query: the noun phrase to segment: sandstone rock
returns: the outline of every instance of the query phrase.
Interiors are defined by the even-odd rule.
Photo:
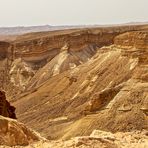
[[[144,132],[137,131],[125,133],[113,133],[96,130],[94,130],[90,136],[75,137],[69,140],[63,141],[65,140],[52,141],[48,142],[43,142],[37,143],[33,145],[28,146],[27,148],[34,147],[39,148],[37,147],[44,148],[53,148],[51,147],[58,148],[96,148],[144,148],[148,146],[148,138],[144,133]]]
[[[122,55],[127,56],[129,56],[133,58],[138,58],[138,63],[141,64],[145,64],[145,66],[148,62],[148,57],[147,59],[148,55],[148,31],[137,31],[133,32],[128,32],[120,35],[116,37],[115,36],[114,42],[116,46],[122,49]]]
[[[99,109],[102,109],[100,108],[106,105],[104,104],[107,104],[110,100],[114,98],[115,96],[120,90],[118,87],[118,89],[116,88],[108,88],[104,90],[98,94],[94,94],[92,97],[91,103],[89,104],[91,104],[90,109],[90,111],[95,111]]]
[[[148,47],[148,32],[146,31],[136,31],[134,32],[128,32],[124,34],[118,35],[120,36],[115,37],[114,42],[116,45],[119,45],[126,49],[128,47],[133,47],[137,49],[147,49]]]
[[[20,123],[15,120],[8,118],[6,118],[2,116],[0,116],[0,145],[13,146],[20,146],[18,145],[22,146],[27,145],[31,143],[36,141],[43,140],[43,138],[41,138],[38,134],[31,130],[27,128],[24,124]]]

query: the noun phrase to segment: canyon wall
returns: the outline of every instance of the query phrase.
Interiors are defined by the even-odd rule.
[[[129,47],[134,48],[140,49],[138,48],[143,49],[147,49],[148,47],[148,32],[146,31],[136,31],[134,32],[128,32],[124,34],[118,35],[120,36],[115,37],[114,42],[115,44],[126,48],[126,47],[131,48]]]
[[[145,25],[140,25],[142,26],[129,26],[109,27],[81,29],[77,29],[61,31],[54,31],[42,33],[32,33],[20,36],[19,36],[11,43],[12,47],[10,47],[7,51],[8,56],[12,56],[14,58],[13,59],[21,57],[22,58],[27,61],[38,61],[49,58],[51,59],[60,52],[59,48],[60,50],[66,43],[69,47],[69,51],[77,51],[82,50],[83,46],[91,44],[98,47],[106,46],[112,44],[115,36],[122,33],[129,31],[140,30],[144,30],[146,29]],[[3,47],[3,51],[5,50]]]
[[[1,76],[2,82],[6,85],[3,85],[11,101],[16,108],[16,113],[19,121],[34,129],[50,140],[67,139],[77,136],[87,136],[91,134],[94,129],[104,130],[111,132],[129,132],[147,130],[148,128],[147,118],[148,112],[148,83],[148,71],[147,67],[148,61],[148,44],[147,44],[148,30],[147,25],[138,27],[134,26],[103,28],[82,29],[48,32],[31,33],[19,36],[13,42],[0,42],[2,56],[0,63],[3,72]],[[6,112],[5,116],[9,117],[8,110],[11,110],[10,103],[5,111],[1,108],[2,113]],[[21,124],[16,123],[12,124],[22,128]],[[2,93],[3,98],[5,98],[3,92]],[[4,104],[9,104],[4,101]],[[24,140],[28,143],[27,139]],[[25,127],[23,126],[23,132]]]
[[[5,59],[5,68],[2,75],[8,75],[7,81],[10,81],[12,85],[14,85],[18,90],[24,91],[28,85],[31,86],[40,85],[49,78],[54,75],[63,72],[81,64],[87,61],[96,53],[96,49],[103,46],[107,46],[113,44],[115,37],[120,34],[129,31],[139,30],[143,30],[148,29],[146,25],[125,26],[105,27],[94,28],[76,29],[56,31],[47,32],[31,33],[19,36],[13,41],[6,43],[5,48],[2,42],[0,48],[1,54]],[[50,75],[45,74],[40,82],[36,82],[36,79],[40,79],[39,73],[45,73],[48,69],[43,67],[50,67]],[[60,60],[57,61],[58,58],[63,60],[62,64],[59,65]],[[68,51],[62,54],[63,49]],[[13,91],[15,88],[10,87]],[[65,56],[65,60],[61,59]],[[29,84],[30,80],[32,84]],[[41,72],[36,72],[39,70]],[[14,94],[18,92],[12,93]]]
[[[0,91],[0,115],[11,118],[16,119],[15,108],[15,107],[10,105],[10,104],[6,99],[5,92],[4,91]]]
[[[134,58],[138,57],[137,58],[139,59],[139,63],[143,64],[147,64],[148,62],[147,55],[148,57],[148,50],[147,52],[148,46],[148,31],[137,31],[133,32],[128,32],[120,35],[116,37],[115,36],[114,43],[117,47],[122,49],[122,55],[124,55],[128,56],[128,55]]]
[[[114,132],[126,132],[128,131],[148,129],[147,118],[148,104],[147,100],[148,92],[147,82],[148,78],[147,61],[148,57],[147,46],[147,31],[134,31],[128,32],[128,38],[126,32],[116,36],[113,43],[110,45],[96,48],[95,54],[88,60],[71,69],[66,70],[48,78],[52,70],[51,68],[60,57],[57,57],[51,65],[50,61],[41,71],[36,73],[32,79],[29,87],[33,84],[30,90],[22,95],[20,97],[14,104],[18,106],[17,113],[19,116],[20,121],[24,122],[29,126],[39,131],[46,137],[50,139],[57,139],[61,138],[66,139],[76,136],[89,135],[93,129],[99,129]],[[47,69],[47,73],[43,77],[43,71]],[[121,44],[126,41],[129,44]],[[37,121],[41,121],[38,124]],[[134,45],[138,45],[138,47]]]

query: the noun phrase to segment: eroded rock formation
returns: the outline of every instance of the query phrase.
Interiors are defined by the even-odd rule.
[[[15,107],[10,105],[10,104],[6,99],[5,92],[4,91],[0,91],[0,115],[11,118],[16,119],[15,108]]]
[[[10,43],[2,41],[0,41],[0,60],[2,60],[6,58],[7,56],[7,52],[10,45]]]
[[[35,88],[40,83],[41,85],[32,93],[30,91],[22,96],[22,98],[14,103],[18,108],[17,113],[18,111],[19,118],[33,128],[44,134],[47,138],[52,139],[64,138],[66,139],[75,136],[89,135],[93,128],[115,132],[120,131],[128,131],[148,129],[146,108],[148,104],[147,99],[147,48],[136,48],[134,42],[130,45],[124,46],[115,41],[112,45],[96,49],[96,53],[87,61],[71,69],[68,69],[53,76],[51,76],[52,66],[50,62],[42,68],[45,70],[50,69],[43,78],[43,71],[38,71],[32,81],[34,85],[30,87]],[[116,37],[119,41],[127,34],[125,33]],[[136,37],[132,35],[125,39],[128,40],[135,40],[130,38]],[[70,78],[76,78],[75,82],[70,83]],[[139,40],[142,40],[146,42],[145,38],[139,36]],[[38,124],[37,121],[41,119],[45,119]],[[53,60],[58,61],[59,57]],[[50,132],[46,131],[47,126]],[[143,34],[147,34],[147,31],[143,32]],[[41,110],[38,110],[39,106]],[[54,135],[50,134],[54,132]],[[53,65],[57,63],[56,61]],[[44,126],[45,132],[43,129]]]
[[[19,120],[42,134],[42,135],[51,140],[64,139],[80,136],[87,136],[91,134],[94,129],[98,129],[113,132],[128,132],[148,130],[148,124],[147,120],[148,110],[148,82],[148,71],[147,67],[148,63],[148,48],[147,44],[148,26],[138,27],[128,26],[124,27],[102,28],[75,30],[71,30],[55,32],[37,33],[23,35],[18,37],[11,45],[7,52],[9,68],[7,74],[9,75],[11,83],[18,89],[16,97],[13,101],[13,105],[17,107],[17,115]],[[97,140],[87,138],[81,141],[85,143],[95,143]],[[64,142],[57,145],[62,147]],[[96,142],[100,145],[100,140]],[[117,146],[114,142],[112,146]],[[49,146],[49,142],[48,144],[43,146]]]
[[[23,146],[28,145],[34,142],[46,140],[40,136],[40,135],[36,133],[32,130],[31,130],[23,124],[18,122],[15,120],[14,119],[16,119],[15,108],[16,107],[11,106],[9,102],[6,99],[5,93],[4,91],[0,91],[0,147],[15,146]],[[13,119],[11,119],[12,117]]]
[[[19,89],[23,91],[29,86],[38,87],[45,81],[49,78],[54,75],[70,69],[88,61],[95,54],[98,47],[106,46],[112,44],[113,44],[114,39],[117,35],[128,31],[141,30],[146,30],[148,26],[144,25],[132,25],[130,26],[107,27],[79,29],[75,29],[59,31],[46,32],[42,33],[30,33],[23,35],[19,36],[11,42],[7,41],[3,42],[0,42],[0,47],[1,55],[7,59],[7,62],[5,62],[7,73],[4,75],[8,75],[9,79],[16,88],[11,87],[6,89],[12,90]],[[68,45],[68,53],[62,53],[63,51],[61,50],[64,46]],[[34,79],[29,83],[30,79],[35,75],[28,74],[28,68],[31,73],[37,73]],[[23,63],[21,67],[18,67],[16,63],[21,58],[22,63]],[[59,65],[60,60],[64,55],[65,59]],[[15,96],[17,91],[10,94]],[[11,64],[17,67],[14,69],[14,66],[11,67]],[[4,48],[4,44],[9,47]],[[35,80],[37,79],[41,80],[38,82]],[[51,68],[47,71],[47,67]],[[41,72],[43,76],[39,76]],[[57,65],[54,68],[55,63]],[[46,74],[47,72],[51,75]],[[44,68],[45,64],[47,66]],[[11,72],[9,75],[9,70]],[[15,70],[14,72],[11,70]],[[39,70],[40,72],[36,72]],[[25,72],[25,77],[24,75]]]
[[[0,147],[3,146],[1,147],[5,146],[3,147],[12,146],[23,146],[28,145],[34,142],[36,142],[40,140],[44,140],[44,138],[43,138],[36,133],[32,130],[28,129],[24,124],[20,123],[15,120],[8,118],[6,118],[2,116],[0,116]]]
[[[142,49],[140,50],[145,49],[147,49],[148,47],[148,35],[147,31],[136,31],[138,32],[134,31],[136,32],[128,32],[124,34],[118,35],[120,36],[115,37],[114,42],[116,45],[122,46],[122,49],[124,46],[126,50],[126,48],[131,48]]]

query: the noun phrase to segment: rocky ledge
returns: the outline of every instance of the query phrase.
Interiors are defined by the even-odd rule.
[[[27,128],[24,124],[20,123],[15,120],[1,116],[0,117],[0,145],[7,146],[24,146],[32,143],[33,142],[41,140],[43,140],[43,138],[41,138],[38,134],[31,130]]]

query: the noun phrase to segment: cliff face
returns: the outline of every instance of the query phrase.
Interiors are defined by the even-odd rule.
[[[122,34],[118,36],[114,39],[115,44],[126,48],[135,48],[140,49],[138,48],[143,49],[147,49],[148,47],[148,33],[145,31],[136,31],[138,32],[134,31],[136,32],[128,32],[124,34]]]
[[[74,30],[66,33],[64,32],[61,34],[57,32],[45,35],[40,35],[37,38],[30,34],[29,37],[24,36],[20,37],[10,45],[6,51],[3,47],[2,50],[6,52],[7,57],[6,57],[8,65],[8,72],[9,78],[12,84],[17,88],[23,91],[29,86],[39,86],[49,78],[60,73],[73,68],[89,60],[96,52],[96,48],[104,45],[108,45],[112,43],[114,36],[118,33],[114,32],[110,32],[107,31],[103,32],[98,29],[94,29],[93,31],[85,30]],[[28,82],[31,81],[31,83]]]
[[[12,120],[15,119],[16,119],[15,108],[15,107],[10,105],[10,104],[6,99],[5,93],[4,91],[0,91],[0,146],[4,146],[3,145],[6,147],[9,146],[24,146],[34,142],[36,141],[43,140],[45,139],[41,137],[38,134],[31,130],[27,128],[24,124],[20,123],[15,120]],[[11,119],[9,118],[13,118],[14,119]]]
[[[122,49],[122,54],[128,56],[128,55],[134,58],[138,57],[137,58],[139,59],[139,63],[146,64],[148,63],[147,59],[148,53],[147,48],[148,50],[148,33],[147,31],[139,32],[141,31],[137,32],[139,31],[135,32],[129,32],[124,34],[118,35],[120,36],[115,37],[114,42],[118,48],[122,48],[123,50]]]
[[[146,39],[147,31],[143,32],[144,36],[133,36],[142,33],[137,31],[135,32],[128,32],[129,36],[127,37],[127,33],[123,33],[122,35],[116,36],[112,45],[102,47],[102,48],[97,47],[96,52],[89,60],[77,66],[72,69],[66,70],[51,77],[42,79],[41,87],[35,87],[39,82],[37,78],[43,73],[37,73],[36,82],[32,88],[37,88],[32,91],[29,91],[20,97],[22,98],[14,103],[18,108],[17,112],[20,120],[24,122],[28,125],[37,130],[50,139],[56,139],[60,138],[67,139],[74,136],[79,136],[91,134],[92,129],[98,129],[116,132],[120,131],[124,132],[128,131],[137,130],[148,129],[147,118],[148,103],[147,98],[148,87],[147,80],[148,79],[147,62],[147,43]],[[125,47],[122,43],[125,39],[129,42]],[[46,73],[50,76],[51,69]],[[50,64],[44,69],[50,68]],[[42,121],[38,125],[38,120]],[[135,38],[139,38],[136,41]]]
[[[131,31],[140,29],[143,30],[143,26],[131,26],[125,27],[127,26],[123,27],[97,28],[91,29],[93,28],[87,29],[80,29],[61,31],[55,31],[47,33],[41,33],[27,34],[23,36],[23,35],[17,38],[11,50],[13,53],[15,58],[21,57],[28,61],[40,61],[47,58],[51,59],[60,52],[59,48],[60,50],[66,43],[69,47],[69,51],[81,51],[82,48],[83,50],[83,46],[90,45],[94,45],[98,47],[101,47],[105,45],[109,45],[113,43],[113,40],[115,36],[122,33],[127,31]],[[41,57],[42,54],[42,59]]]
[[[122,33],[127,31],[140,30],[145,30],[146,26],[121,26],[117,27],[109,27],[99,28],[77,29],[61,31],[55,31],[42,33],[32,33],[20,36],[17,37],[14,41],[10,43],[9,47],[6,51],[3,47],[2,50],[6,52],[7,58],[7,72],[9,77],[9,81],[17,88],[13,88],[13,90],[18,89],[22,91],[29,89],[33,87],[38,87],[48,79],[51,77],[63,72],[74,68],[81,64],[86,62],[96,53],[96,49],[103,46],[107,46],[113,44],[115,36]],[[14,92],[13,94],[18,93]]]
[[[7,52],[10,45],[8,42],[6,42],[0,41],[0,60],[2,60],[6,58],[7,56]]]
[[[15,111],[15,107],[11,106],[10,104],[6,99],[5,92],[4,91],[0,91],[0,115],[11,118],[16,119]]]

